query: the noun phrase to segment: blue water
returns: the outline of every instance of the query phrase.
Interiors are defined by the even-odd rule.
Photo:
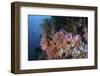
[[[39,51],[37,50],[36,49],[41,46],[39,46],[40,44],[40,37],[42,32],[41,25],[40,25],[44,19],[48,18],[52,18],[49,16],[39,16],[33,15],[29,15],[28,18],[28,60],[37,60]]]

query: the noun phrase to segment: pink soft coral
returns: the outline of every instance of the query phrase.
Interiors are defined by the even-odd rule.
[[[67,47],[69,45],[73,44],[77,46],[78,48],[80,44],[80,39],[79,35],[72,36],[72,33],[65,33],[61,30],[57,32],[52,36],[51,40],[50,40],[43,36],[41,39],[40,45],[43,51],[44,50],[46,52],[49,59],[54,59],[59,57],[58,52],[60,51],[61,47],[62,49]]]

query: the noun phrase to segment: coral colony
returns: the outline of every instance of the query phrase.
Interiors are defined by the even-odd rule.
[[[88,55],[88,46],[87,41],[88,43],[87,39],[88,41],[88,31],[87,27],[83,25],[82,28],[81,32],[82,31],[81,35],[80,33],[66,32],[68,31],[63,28],[61,28],[57,31],[55,31],[54,27],[50,26],[47,26],[47,24],[43,26],[46,26],[46,28],[44,28],[45,31],[41,38],[40,44],[41,48],[43,51],[44,52],[46,53],[47,57],[47,59],[69,59],[82,58],[86,58],[88,57],[87,53]],[[49,34],[48,32],[47,30],[49,30]],[[79,27],[78,30],[80,29]]]

